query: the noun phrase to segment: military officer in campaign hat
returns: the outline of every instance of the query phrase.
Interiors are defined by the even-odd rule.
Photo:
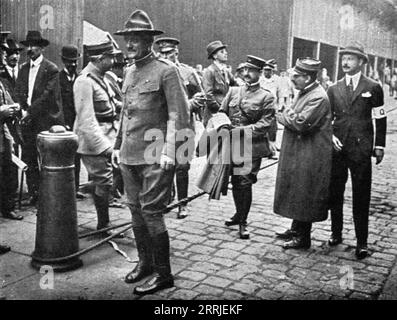
[[[176,151],[179,143],[175,138],[178,131],[190,128],[188,100],[176,65],[168,60],[156,57],[152,49],[155,35],[159,35],[164,32],[155,29],[147,13],[141,10],[135,10],[125,24],[125,28],[114,34],[123,36],[126,43],[128,58],[133,59],[135,63],[126,69],[122,90],[123,94],[123,107],[120,126],[113,154],[113,164],[121,167],[127,198],[127,203],[131,211],[134,236],[138,252],[139,262],[125,278],[126,283],[135,283],[147,277],[146,282],[133,288],[136,295],[150,294],[162,289],[172,287],[174,282],[170,264],[170,241],[163,214],[169,202],[174,175]]]
[[[272,122],[275,117],[274,98],[270,91],[265,89],[260,86],[259,79],[262,69],[266,65],[266,61],[260,58],[249,55],[246,62],[243,66],[242,74],[245,82],[244,86],[230,88],[221,105],[220,111],[227,114],[235,130],[240,132],[240,150],[251,150],[246,148],[246,144],[252,143],[251,154],[244,154],[244,163],[237,164],[232,158],[233,165],[232,186],[233,197],[236,208],[236,212],[232,218],[225,222],[226,226],[239,225],[239,235],[241,239],[249,239],[249,233],[246,228],[247,224],[247,219],[250,209],[252,201],[252,185],[256,183],[261,163],[263,157],[267,157],[271,154],[268,137]],[[241,169],[246,166],[248,170],[245,172],[239,172],[235,169]],[[233,158],[236,150],[232,149],[232,156]]]
[[[162,57],[171,61],[176,64],[180,73],[183,83],[186,88],[189,99],[193,99],[194,95],[200,92],[200,79],[194,68],[180,62],[179,59],[179,50],[178,46],[180,42],[178,39],[167,37],[163,37],[156,40],[155,42],[158,46],[159,53]],[[188,192],[190,163],[189,162],[185,164],[176,163],[176,187],[178,199],[179,201],[188,197]],[[178,219],[183,219],[187,217],[188,213],[187,205],[181,205],[178,210]],[[194,128],[194,121],[193,112],[189,111],[191,115],[192,128]]]

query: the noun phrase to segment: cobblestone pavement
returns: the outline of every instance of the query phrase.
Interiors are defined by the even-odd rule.
[[[175,211],[168,214],[166,220],[171,239],[171,259],[173,272],[175,276],[175,287],[140,299],[228,300],[295,299],[397,299],[397,173],[397,110],[389,113],[386,157],[380,166],[374,166],[370,222],[369,245],[372,252],[370,257],[360,261],[354,257],[355,237],[351,213],[351,188],[349,184],[346,193],[344,227],[344,243],[332,249],[325,243],[330,234],[330,220],[314,224],[312,248],[306,251],[291,250],[285,251],[281,248],[282,241],[275,239],[274,233],[288,228],[291,221],[273,214],[272,209],[277,165],[271,166],[259,174],[259,181],[254,187],[254,198],[249,218],[250,240],[239,240],[237,227],[226,228],[223,222],[234,213],[234,204],[230,193],[219,201],[209,201],[204,197],[193,201],[190,205],[191,214],[184,220],[177,220]],[[133,263],[129,262],[107,244],[83,256],[84,266],[77,270],[55,275],[54,288],[50,290],[40,290],[43,275],[30,267],[30,255],[34,248],[35,212],[31,209],[20,211],[26,217],[21,223],[0,219],[1,242],[8,242],[12,247],[12,252],[1,257],[1,277],[3,281],[2,293],[8,299],[139,299],[132,294],[133,286],[123,283],[123,277],[133,267],[137,257],[136,250],[130,234],[128,238],[116,241],[119,247],[131,257]],[[80,232],[95,228],[96,217],[91,198],[78,202],[78,219]],[[128,222],[131,218],[127,209],[111,209],[113,223]],[[199,191],[193,184],[203,162],[201,158],[193,161],[190,193],[194,194]],[[86,247],[98,239],[93,238],[80,241],[80,248]],[[397,100],[387,99],[388,110],[397,107]],[[275,161],[267,160],[263,165],[270,164]]]

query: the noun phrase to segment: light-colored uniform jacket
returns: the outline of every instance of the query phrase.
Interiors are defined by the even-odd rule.
[[[108,88],[106,84],[103,80],[104,75],[100,74],[99,70],[90,62],[75,81],[74,88],[74,97],[76,112],[76,118],[74,128],[75,133],[78,135],[79,145],[77,152],[84,155],[99,155],[109,148],[113,146],[116,135],[116,130],[113,123],[115,116],[115,107],[108,92]]]

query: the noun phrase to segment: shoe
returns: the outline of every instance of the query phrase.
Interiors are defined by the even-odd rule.
[[[23,220],[24,217],[21,215],[19,215],[12,211],[9,212],[5,214],[3,214],[3,218],[14,220]]]
[[[287,240],[289,241],[293,239],[293,237],[297,236],[297,232],[290,229],[289,229],[284,232],[276,232],[276,237],[280,239]]]
[[[226,221],[225,220],[225,225],[229,227],[232,226],[239,225],[240,223],[238,219],[234,216],[233,217]]]
[[[250,238],[250,235],[246,228],[246,225],[240,224],[239,227],[239,233],[240,239],[246,240]]]
[[[10,251],[12,249],[8,246],[4,245],[0,245],[0,254],[4,254]]]
[[[357,246],[355,252],[356,258],[360,260],[365,258],[369,256],[368,248],[365,244],[364,246]]]
[[[83,193],[79,192],[76,192],[76,198],[82,200],[80,199],[85,199],[86,197]]]
[[[160,290],[170,288],[174,286],[174,280],[172,275],[170,274],[166,276],[162,276],[157,273],[153,276],[153,277],[143,284],[143,285],[135,287],[133,292],[137,295],[143,295],[152,294]]]
[[[285,242],[282,246],[283,249],[309,249],[311,245],[311,244],[310,240],[306,241],[299,237],[294,237],[291,241]]]
[[[125,278],[125,282],[129,284],[137,282],[150,275],[153,273],[153,267],[151,264],[149,265],[139,260],[139,261],[135,267],[131,272],[127,274]]]
[[[338,237],[338,236],[331,235],[331,237],[328,241],[329,246],[336,246],[342,243],[343,240],[341,236]]]
[[[178,210],[177,219],[185,219],[188,215],[188,210],[186,206],[182,205],[180,206],[179,206]]]

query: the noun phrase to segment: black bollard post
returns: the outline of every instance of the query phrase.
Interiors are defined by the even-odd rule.
[[[57,258],[65,257],[78,252],[79,248],[77,222],[77,213],[75,196],[74,169],[74,158],[78,145],[77,136],[71,132],[67,132],[65,128],[61,126],[54,126],[48,131],[40,132],[37,139],[37,145],[40,157],[41,171],[37,220],[35,249],[32,255],[31,265],[37,269],[44,265],[51,266],[55,272],[61,272],[75,269],[82,266],[82,261],[77,257],[58,263],[46,263],[46,260],[50,261]]]

